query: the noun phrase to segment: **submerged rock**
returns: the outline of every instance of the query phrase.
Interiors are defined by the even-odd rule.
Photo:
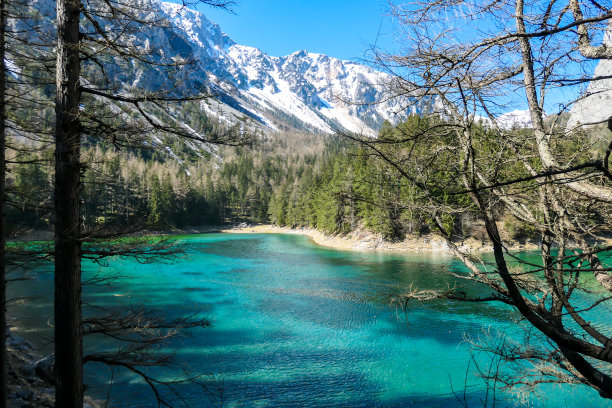
[[[23,400],[27,401],[31,401],[34,397],[34,394],[32,390],[20,390],[15,393],[15,395],[16,397]]]
[[[54,384],[55,378],[54,372],[55,364],[55,354],[51,354],[37,361],[34,365],[36,374],[44,380],[50,384]]]
[[[13,337],[10,333],[7,337],[6,344],[7,348],[12,349],[21,353],[27,353],[28,355],[34,350],[34,346],[27,340],[23,338],[19,337]]]

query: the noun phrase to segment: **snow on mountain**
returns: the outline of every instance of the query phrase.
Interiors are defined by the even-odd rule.
[[[475,114],[470,115],[470,119],[487,127],[498,127],[504,130],[510,130],[516,128],[531,128],[532,126],[531,118],[529,110],[516,110],[499,115],[493,120],[486,116]],[[443,118],[449,119],[451,115],[448,109],[443,103],[441,98],[436,98],[434,102],[431,106],[431,111],[438,114]]]
[[[496,121],[499,127],[503,129],[522,128],[531,128],[532,126],[531,118],[529,110],[515,110],[510,112],[503,114],[496,118]]]
[[[339,130],[374,135],[385,121],[396,123],[413,114],[445,111],[440,101],[434,98],[421,100],[418,105],[410,104],[406,98],[389,98],[386,92],[392,77],[362,64],[300,50],[284,57],[271,56],[256,48],[238,44],[201,13],[178,4],[149,0],[132,0],[130,5],[143,14],[142,21],[168,22],[142,26],[121,38],[124,43],[141,47],[158,66],[134,61],[126,66],[120,58],[107,60],[104,67],[105,75],[110,81],[96,86],[128,94],[144,91],[175,92],[202,90],[212,92],[217,98],[202,100],[200,108],[203,113],[231,126],[247,116],[256,127],[273,130],[292,129],[329,133]],[[54,30],[53,19],[54,5],[52,0],[31,0],[31,6],[48,24],[40,23],[36,30],[21,30],[33,33]],[[531,126],[528,111],[515,111],[500,116],[498,120],[502,128]],[[612,74],[612,61],[603,61],[597,69],[596,75]],[[173,62],[194,61],[186,66],[178,63],[173,74],[160,67],[169,65]],[[612,101],[611,92],[598,95],[601,106]],[[174,112],[166,112],[177,120],[185,120]],[[586,109],[584,114],[592,114],[593,109]],[[610,33],[606,40],[612,42]],[[25,24],[20,20],[14,24]],[[411,106],[409,113],[405,106]]]
[[[175,28],[181,30],[192,43],[202,49],[219,51],[235,44],[227,35],[223,33],[218,25],[209,21],[200,13],[178,4],[165,2],[160,4],[161,8],[173,23]]]
[[[282,124],[295,128],[330,133],[337,129],[347,131],[374,134],[384,121],[396,122],[405,116],[398,100],[382,102],[385,98],[383,84],[391,80],[389,76],[360,64],[302,50],[283,57],[271,56],[255,48],[237,44],[222,31],[218,25],[210,21],[201,13],[173,3],[159,3],[160,10],[172,23],[172,33],[166,35],[171,41],[161,41],[171,46],[167,53],[176,52],[176,46],[180,41],[182,47],[189,46],[191,55],[198,61],[199,77],[224,93],[220,100],[235,110],[253,118],[264,126],[273,129]]]

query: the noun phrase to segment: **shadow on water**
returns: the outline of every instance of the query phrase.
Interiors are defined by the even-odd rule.
[[[381,394],[381,390],[364,376],[357,373],[346,373],[339,375],[305,376],[296,378],[274,379],[262,381],[254,380],[249,381],[225,379],[221,376],[205,378],[203,386],[197,388],[185,386],[177,388],[184,400],[193,407],[202,408],[227,406],[246,407],[345,408],[402,408],[406,407],[417,408],[447,408],[482,407],[484,402],[482,392],[467,392],[459,391],[442,395],[405,395],[398,397],[387,397]],[[122,389],[115,392],[108,407],[132,408],[156,405],[146,384],[132,382],[129,389]],[[516,407],[516,403],[497,400],[494,406],[500,408]],[[126,404],[125,400],[139,400],[137,404]],[[491,395],[488,406],[493,406]],[[314,400],[311,395],[318,396]]]
[[[426,319],[422,316],[413,316],[402,314],[397,315],[394,322],[388,326],[377,329],[380,336],[394,336],[400,338],[417,339],[434,341],[449,346],[457,346],[465,343],[467,336],[481,336],[486,332],[491,330],[491,325],[479,320],[473,319],[473,322],[450,318],[434,313],[428,313]],[[501,335],[494,328],[492,334]]]
[[[372,389],[374,385],[361,375],[348,373],[342,375],[308,376],[295,378],[259,381],[255,380],[249,381],[225,379],[221,377],[205,382],[205,387],[178,387],[181,395],[190,406],[199,408],[228,406],[245,407],[369,407],[382,406],[373,395],[364,394],[361,390]],[[129,392],[123,389],[114,392],[109,407],[133,408],[147,406],[157,406],[146,384],[135,383],[130,385]],[[140,402],[129,404],[124,402],[136,399]],[[318,396],[315,400],[309,396],[314,393]]]

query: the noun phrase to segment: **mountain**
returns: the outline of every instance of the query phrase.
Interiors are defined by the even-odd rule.
[[[256,48],[238,44],[201,13],[178,4],[151,0],[134,0],[130,2],[135,13],[143,13],[142,21],[164,21],[164,24],[150,24],[125,33],[132,38],[125,42],[137,45],[153,60],[165,66],[168,62],[194,60],[187,68],[177,68],[177,73],[170,78],[167,70],[133,61],[128,64],[117,58],[104,61],[104,70],[111,83],[97,84],[102,88],[126,94],[135,94],[140,90],[161,91],[172,89],[177,81],[193,95],[193,90],[204,89],[212,91],[216,98],[203,101],[198,108],[209,117],[229,125],[242,121],[245,125],[268,131],[293,129],[321,133],[332,133],[337,130],[375,135],[385,120],[395,124],[404,119],[408,113],[434,112],[441,109],[434,100],[423,100],[409,112],[404,107],[412,105],[409,97],[389,98],[385,90],[393,78],[389,75],[362,64],[302,50],[283,57],[271,56]],[[54,0],[31,0],[31,6],[46,19],[47,24],[40,24],[35,31],[15,28],[15,32],[46,33],[42,38],[52,38],[55,29],[53,23],[55,9]],[[518,111],[499,116],[500,125],[505,128],[530,126],[529,115]],[[604,61],[598,69],[601,75],[612,73],[612,61]],[[188,119],[173,112],[164,112],[179,122],[186,123]],[[612,100],[612,94],[599,95],[601,105]],[[18,74],[20,67],[14,67],[13,74]],[[130,107],[121,107],[126,112]]]
[[[392,77],[360,64],[302,50],[283,57],[270,56],[256,48],[236,44],[230,37],[223,33],[218,25],[210,21],[201,13],[173,3],[159,3],[160,12],[172,22],[173,28],[164,33],[167,38],[159,38],[160,42],[168,47],[168,53],[191,54],[197,61],[198,76],[221,93],[219,99],[226,109],[231,107],[230,115],[237,112],[249,116],[268,129],[279,130],[282,126],[331,134],[336,129],[374,134],[384,121],[396,122],[405,115],[399,100],[385,101],[384,86]],[[208,110],[212,113],[219,107],[209,106]]]
[[[501,115],[496,118],[498,126],[503,129],[522,128],[531,128],[532,126],[531,118],[529,110],[515,110]]]
[[[579,101],[575,103],[570,113],[570,118],[568,122],[568,127],[573,127],[579,124],[586,125],[600,123],[609,119],[612,115],[612,60],[601,59],[596,67],[593,75],[593,79],[589,84],[586,94]],[[607,30],[604,37],[603,43],[609,47],[612,47],[612,25],[610,25]]]

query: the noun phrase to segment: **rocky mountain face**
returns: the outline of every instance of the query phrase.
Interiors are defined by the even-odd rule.
[[[291,129],[322,133],[333,133],[337,130],[374,135],[385,121],[396,123],[404,119],[408,114],[436,111],[435,101],[424,100],[407,112],[405,106],[414,105],[404,98],[388,98],[386,91],[392,77],[364,65],[302,50],[283,57],[270,56],[259,49],[238,44],[201,13],[178,4],[151,0],[133,0],[131,13],[142,14],[142,21],[155,21],[159,24],[138,25],[124,34],[123,41],[142,50],[148,59],[159,62],[159,67],[134,60],[128,63],[116,57],[104,60],[105,80],[97,84],[100,88],[128,94],[142,91],[166,91],[180,88],[192,95],[201,89],[210,91],[217,97],[200,102],[200,109],[209,117],[230,125],[247,118],[254,127],[268,131]],[[32,0],[32,6],[40,15],[37,29],[29,32],[46,32],[45,36],[51,38],[55,30],[53,22],[55,9],[53,0]],[[504,127],[529,126],[529,121],[522,112],[513,112],[502,118]],[[179,63],[175,72],[160,67],[169,63],[191,61],[187,66],[179,68]],[[113,31],[112,22],[105,20],[105,29]],[[99,74],[86,76],[92,85]],[[185,121],[185,117],[168,112],[178,120]],[[84,71],[98,63],[86,62]]]
[[[131,0],[129,14],[137,16],[144,24],[123,21],[119,15],[116,20],[102,18],[97,23],[109,32],[121,32],[120,42],[140,51],[153,65],[132,58],[130,62],[117,55],[84,62],[84,84],[125,94],[136,94],[142,91],[179,92],[180,88],[189,95],[205,90],[214,94],[215,98],[202,101],[201,108],[206,114],[228,124],[232,124],[247,117],[259,128],[270,131],[292,129],[321,133],[332,133],[337,130],[375,135],[384,121],[397,122],[406,116],[405,101],[387,98],[384,90],[391,77],[364,65],[302,50],[283,57],[270,56],[256,48],[236,44],[218,25],[210,21],[201,13],[178,4],[151,0]],[[49,39],[54,36],[54,0],[31,0],[31,10],[37,21],[33,23],[23,20],[14,22],[16,31],[28,32],[32,37],[43,31]],[[92,10],[104,10],[103,2],[88,2]],[[82,18],[82,30],[87,33],[90,22]],[[176,71],[167,68],[176,62]],[[89,53],[96,55],[98,50],[92,49]],[[34,25],[38,27],[34,30],[28,29]]]
[[[607,120],[612,117],[612,60],[600,60],[594,72],[593,79],[589,84],[588,88],[584,97],[575,103],[570,113],[569,127],[573,127],[579,124],[586,125],[597,124]],[[608,47],[612,47],[612,25],[607,28],[604,38],[604,42]]]
[[[360,64],[323,55],[299,51],[284,57],[270,56],[256,48],[239,45],[221,31],[220,27],[198,12],[172,3],[159,3],[159,10],[172,22],[173,28],[166,30],[160,42],[168,48],[167,52],[186,56],[190,54],[198,61],[196,71],[191,76],[206,81],[221,93],[219,100],[225,105],[254,119],[267,128],[275,130],[284,125],[299,129],[328,133],[338,129],[346,131],[374,134],[385,120],[394,122],[405,116],[399,100],[382,102],[385,98],[383,85],[390,80],[389,76]]]

